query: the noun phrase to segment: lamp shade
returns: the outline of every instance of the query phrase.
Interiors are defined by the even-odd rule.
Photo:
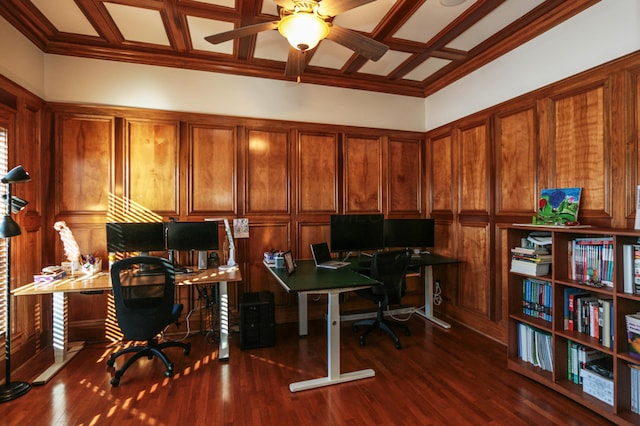
[[[312,49],[316,47],[318,43],[328,35],[329,29],[327,23],[316,15],[312,13],[303,12],[299,12],[294,14],[283,17],[278,24],[278,30],[288,41],[291,46],[299,50],[304,51]]]
[[[19,165],[10,170],[1,180],[1,182],[6,184],[9,183],[14,183],[27,182],[31,180],[29,173],[25,171],[23,167]]]
[[[20,212],[22,210],[28,205],[28,201],[16,196],[11,196],[11,213],[15,214],[16,213]],[[6,203],[7,195],[7,194],[3,194],[2,198]]]
[[[21,233],[21,229],[17,223],[12,219],[10,215],[5,215],[0,222],[0,238],[8,238],[20,235]]]

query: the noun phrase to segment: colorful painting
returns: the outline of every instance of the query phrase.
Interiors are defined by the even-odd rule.
[[[574,188],[561,188],[543,189],[540,196],[537,219],[536,217],[534,223],[538,224],[553,225],[576,224],[578,221],[578,212],[581,193],[581,187]]]

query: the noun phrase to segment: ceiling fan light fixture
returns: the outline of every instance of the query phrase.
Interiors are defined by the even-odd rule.
[[[314,13],[299,12],[283,17],[278,24],[278,30],[288,41],[291,46],[302,51],[310,50],[316,47],[319,42],[328,36],[329,29],[328,24]]]

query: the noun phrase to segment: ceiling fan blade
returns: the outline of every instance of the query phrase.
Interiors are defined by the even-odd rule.
[[[272,22],[267,22],[251,25],[220,33],[212,35],[205,37],[205,40],[213,44],[217,44],[228,41],[234,39],[243,37],[255,34],[263,31],[272,30],[277,28],[277,21]]]
[[[366,4],[371,3],[376,0],[322,0],[319,4],[318,12],[324,16],[334,16],[352,9]]]
[[[351,30],[334,25],[331,25],[327,38],[346,47],[363,56],[371,60],[376,61],[382,57],[387,52],[389,48],[388,46],[373,39]]]
[[[285,77],[296,77],[302,75],[306,64],[306,60],[305,53],[289,45],[288,57],[285,69]]]

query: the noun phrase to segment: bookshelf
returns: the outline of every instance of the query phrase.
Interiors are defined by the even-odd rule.
[[[537,381],[570,398],[617,424],[640,424],[637,403],[632,401],[632,394],[637,395],[640,391],[637,385],[640,375],[640,357],[629,352],[625,315],[640,312],[640,295],[629,291],[629,264],[623,260],[625,247],[637,243],[640,231],[586,227],[545,227],[529,225],[512,225],[507,228],[506,267],[508,279],[508,322],[507,365],[509,369]],[[511,271],[512,249],[522,246],[522,242],[532,232],[548,231],[551,236],[551,267],[548,275],[534,276]],[[579,352],[594,354],[599,363],[606,363],[611,372],[610,379],[592,373],[591,366],[582,379],[576,380],[574,367],[584,356]],[[569,298],[582,307],[581,315],[582,329],[575,322],[569,328],[569,319],[578,321],[578,308],[571,313],[568,308]],[[602,262],[587,266],[585,261],[577,259],[573,252],[579,252],[586,259],[590,255],[603,258]],[[577,244],[601,245],[598,249],[591,247],[578,247]],[[551,354],[551,368],[546,367],[549,350]],[[580,262],[581,274],[574,271]],[[541,309],[550,315],[537,314]],[[536,347],[535,342],[545,342]],[[625,272],[627,284],[625,293]],[[521,336],[528,336],[524,342]],[[547,347],[550,339],[551,349]]]

